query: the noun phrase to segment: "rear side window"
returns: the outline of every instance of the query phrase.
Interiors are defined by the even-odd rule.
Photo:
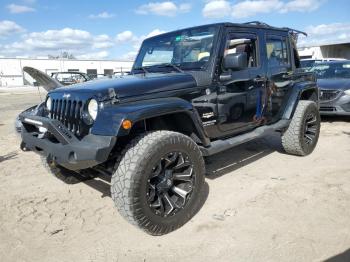
[[[268,63],[268,67],[284,67],[290,65],[289,53],[288,50],[286,38],[268,37],[267,36],[266,43],[266,48]]]

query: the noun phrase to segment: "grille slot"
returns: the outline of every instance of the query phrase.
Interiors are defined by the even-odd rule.
[[[339,90],[320,90],[320,100],[323,101],[328,101],[333,100],[337,98],[340,92]]]
[[[322,107],[321,105],[320,110],[320,111],[327,112],[333,112],[337,111],[335,107]]]
[[[82,120],[82,116],[84,108],[85,103],[81,101],[62,99],[53,99],[52,104],[49,115],[50,118],[60,121],[65,127],[73,133],[78,136],[82,136],[84,134],[83,130],[85,130],[84,124]]]

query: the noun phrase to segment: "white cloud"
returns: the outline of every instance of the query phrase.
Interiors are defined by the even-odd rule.
[[[85,54],[98,54],[93,50],[100,49],[105,49],[114,46],[113,42],[108,35],[93,35],[89,32],[82,30],[67,28],[59,30],[49,30],[41,32],[34,32],[22,35],[22,41],[19,41],[4,45],[0,52],[1,55],[13,56],[16,55],[31,55],[35,56],[38,55],[42,56],[47,54],[56,55],[63,51],[71,53],[77,56]],[[104,50],[102,50],[97,53],[101,55]]]
[[[76,58],[81,59],[104,59],[108,57],[109,56],[109,52],[105,51],[100,51],[102,52],[90,53],[79,55],[77,55]]]
[[[350,23],[333,23],[329,24],[322,24],[314,26],[309,26],[304,30],[308,33],[308,37],[300,37],[298,41],[298,46],[316,46],[324,44],[334,44],[339,43],[350,42]]]
[[[34,8],[23,5],[11,4],[7,5],[6,7],[9,11],[11,13],[16,14],[21,13],[32,12],[37,11]]]
[[[143,37],[142,41],[143,40],[147,38],[159,35],[165,33],[166,31],[158,29],[155,29],[149,33],[144,37],[141,36],[142,39]]]
[[[128,52],[121,57],[123,59],[129,61],[133,61],[135,59],[138,52],[139,51],[134,50],[136,51],[132,51]]]
[[[306,30],[310,35],[311,36],[320,35],[324,35],[337,34],[342,32],[346,32],[349,33],[350,31],[350,23],[334,23],[330,24],[323,24],[315,26],[310,26],[306,28]]]
[[[4,21],[0,21],[0,37],[4,37],[9,35],[11,34],[23,32],[24,30],[23,28],[14,22],[13,21],[3,20]]]
[[[247,1],[240,2],[232,6],[232,13],[231,13],[234,18],[245,18],[254,16],[260,13],[268,13],[279,10],[284,5],[278,0],[261,0],[255,1],[245,0]]]
[[[115,39],[117,43],[119,43],[134,42],[138,40],[138,38],[133,34],[134,33],[128,30],[125,31],[120,33],[116,35]]]
[[[180,4],[178,8],[180,12],[185,13],[189,12],[191,10],[192,6],[191,4],[187,3],[182,3],[184,4]]]
[[[95,38],[94,36],[92,48],[95,49],[103,49],[110,48],[114,46],[114,44],[110,37],[108,35],[104,34],[100,35],[97,35]]]
[[[91,19],[105,19],[112,18],[116,15],[115,14],[109,13],[105,11],[103,12],[102,12],[98,14],[90,14],[88,17]]]
[[[294,11],[299,12],[310,12],[315,10],[319,8],[324,2],[323,0],[294,0],[288,2],[284,5],[283,6],[280,11],[281,13],[285,13]]]
[[[175,16],[179,13],[185,13],[190,11],[191,9],[191,4],[187,3],[182,3],[184,4],[177,5],[173,2],[169,1],[164,1],[166,2],[152,2],[140,6],[136,9],[136,13],[139,14],[145,15],[150,14],[162,16],[167,16],[171,17]]]
[[[167,32],[159,29],[154,29],[146,35],[136,36],[133,32],[129,31],[125,31],[121,33],[117,34],[116,38],[115,38],[117,43],[120,44],[132,44],[133,50],[128,52],[122,56],[123,59],[128,60],[133,60],[136,56],[140,47],[141,43],[147,38],[155,36]]]
[[[127,30],[120,33],[116,35],[115,40],[117,44],[124,44],[129,43],[133,44],[138,47],[144,39],[155,36],[166,32],[164,31],[159,29],[155,29],[146,35],[142,35],[140,36],[135,35],[132,31]]]
[[[326,0],[292,0],[288,1],[276,0],[247,0],[236,2],[231,2],[224,0],[215,0],[207,2],[202,11],[204,17],[209,18],[221,18],[231,16],[238,19],[241,19],[255,16],[259,14],[266,13],[264,14],[275,12],[281,13],[294,12],[310,12],[315,10],[319,8]]]
[[[51,30],[36,32],[24,33],[17,41],[10,43],[0,45],[0,56],[11,57],[21,56],[34,57],[43,57],[49,54],[55,56],[59,55],[63,52],[68,52],[78,58],[87,59],[95,58],[100,59],[106,58],[110,56],[111,48],[120,46],[122,50],[126,50],[123,58],[130,60],[135,57],[142,41],[146,38],[154,36],[166,32],[156,28],[147,34],[141,35],[137,35],[130,31],[125,31],[118,34],[113,38],[106,34],[94,35],[87,31],[73,28],[64,28],[57,30]],[[11,21],[0,21],[0,36],[6,36],[15,32],[25,32],[23,28]]]
[[[222,0],[218,0],[216,1],[212,1],[206,4],[202,11],[203,16],[207,18],[219,18],[227,16],[229,16],[231,12],[231,6],[229,2],[227,1]]]

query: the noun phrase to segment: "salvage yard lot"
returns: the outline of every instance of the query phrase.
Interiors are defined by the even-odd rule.
[[[218,261],[320,261],[328,259],[332,261],[350,261],[350,132],[350,118],[327,118],[322,123],[320,139],[314,153],[307,157],[293,157],[282,152],[278,133],[270,135],[209,158],[207,162],[206,189],[203,193],[203,206],[193,219],[177,231],[161,237],[149,236],[127,223],[116,211],[110,197],[108,179],[99,178],[74,185],[67,185],[46,173],[42,167],[38,156],[32,153],[24,153],[19,150],[19,139],[14,132],[13,120],[19,112],[41,100],[36,92],[8,93],[0,92],[0,261]]]

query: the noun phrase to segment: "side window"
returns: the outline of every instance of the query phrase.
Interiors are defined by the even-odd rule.
[[[266,41],[266,48],[268,63],[268,67],[275,67],[286,66],[290,65],[286,38],[281,39],[268,37]]]
[[[227,54],[246,53],[247,55],[247,64],[248,68],[251,67],[256,67],[258,66],[257,55],[257,45],[256,36],[249,34],[251,35],[236,34],[238,35],[231,35],[227,38],[224,52],[224,56],[229,55]]]

